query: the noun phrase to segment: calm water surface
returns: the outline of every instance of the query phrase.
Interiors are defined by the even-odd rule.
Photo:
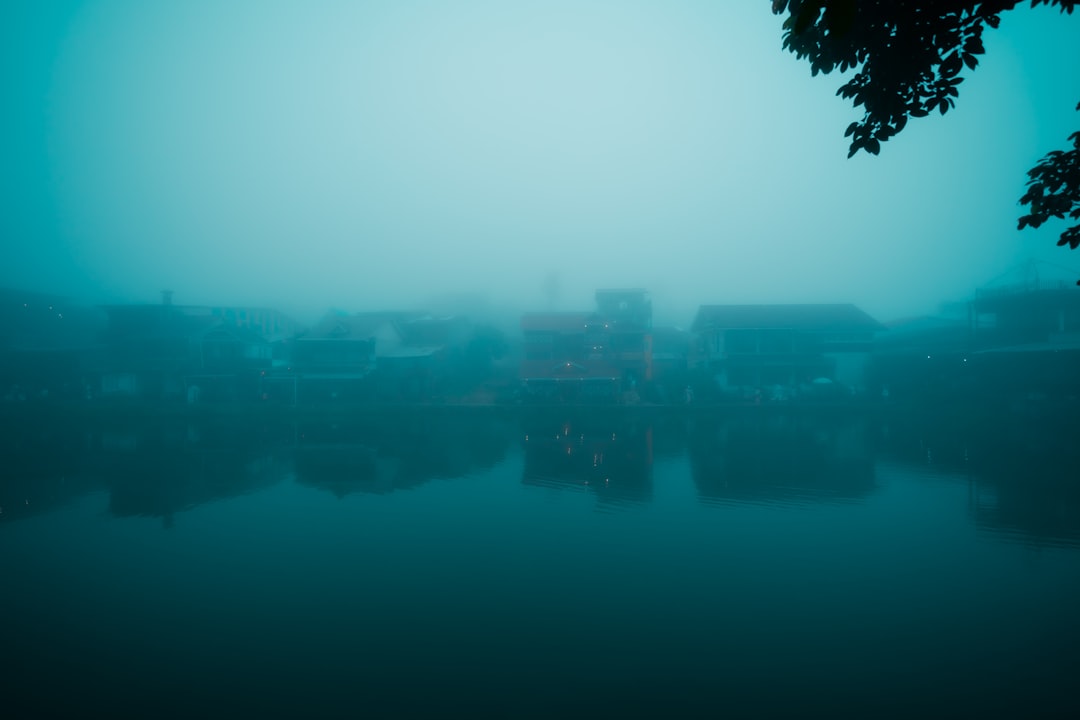
[[[1076,427],[1027,418],[944,417],[932,412],[890,418],[754,411],[715,417],[431,416],[423,413],[379,419],[290,422],[9,422],[3,445],[8,464],[0,484],[0,607],[3,622],[1,704],[19,716],[110,715],[471,716],[633,715],[1080,716],[1080,480]]]

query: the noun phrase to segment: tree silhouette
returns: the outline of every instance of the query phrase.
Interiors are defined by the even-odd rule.
[[[786,16],[783,26],[783,48],[810,62],[812,75],[827,74],[836,69],[857,71],[836,92],[863,109],[863,117],[847,126],[845,137],[851,137],[848,158],[861,151],[877,155],[882,143],[901,132],[910,118],[925,117],[936,110],[943,115],[956,104],[963,69],[974,70],[984,49],[982,38],[985,27],[998,28],[1001,14],[1022,4],[1017,0],[922,0],[772,0],[773,13]],[[1038,227],[1051,217],[1080,220],[1080,132],[1072,134],[1073,150],[1049,152],[1028,174],[1027,190],[1019,202],[1031,211],[1019,219],[1019,228]],[[1062,13],[1072,14],[1078,0],[1031,0],[1031,5],[1057,6]],[[1080,247],[1080,223],[1064,230],[1057,244]]]

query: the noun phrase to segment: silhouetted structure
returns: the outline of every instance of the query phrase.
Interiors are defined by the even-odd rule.
[[[273,366],[274,343],[281,343],[293,325],[277,311],[199,306],[179,306],[172,303],[171,295],[165,294],[162,304],[120,305],[104,306],[109,323],[102,337],[107,356],[101,367],[99,391],[102,395],[140,397],[147,399],[185,399],[190,403],[218,400],[255,399],[260,375]],[[273,330],[268,336],[261,333]]]
[[[864,386],[867,363],[875,334],[885,328],[855,305],[847,304],[805,305],[704,305],[698,311],[692,329],[697,336],[701,355],[700,364],[713,378],[721,390],[774,386],[791,390],[816,384],[819,390],[831,383],[858,390]]]
[[[653,366],[652,347],[652,304],[647,292],[641,289],[613,290],[597,290],[596,297],[597,310],[593,312],[551,313],[531,313],[523,316],[521,326],[524,339],[524,355],[520,371],[527,398],[567,402],[574,401],[610,402],[635,401],[642,385],[652,379]]]

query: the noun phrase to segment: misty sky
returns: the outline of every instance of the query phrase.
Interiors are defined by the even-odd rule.
[[[836,94],[840,75],[811,78],[808,64],[781,50],[781,23],[766,0],[641,2],[410,2],[278,2],[271,0],[95,1],[7,0],[0,4],[1,284],[66,294],[92,301],[154,301],[163,287],[175,290],[177,303],[270,304],[306,318],[330,306],[353,310],[413,307],[432,295],[480,291],[501,306],[545,309],[545,278],[558,272],[561,308],[588,307],[596,286],[649,287],[659,316],[687,324],[697,303],[855,301],[882,320],[933,310],[1032,256],[1080,272],[1080,255],[1054,246],[1063,224],[1016,232],[1025,170],[1080,126],[1080,17],[1022,6],[986,37],[987,54],[964,82],[955,112],[913,122],[876,157],[846,158],[845,128],[858,114]]]

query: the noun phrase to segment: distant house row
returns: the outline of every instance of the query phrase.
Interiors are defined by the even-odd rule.
[[[521,364],[521,377],[528,396],[563,400],[592,399],[636,401],[640,398],[689,402],[703,377],[708,379],[706,390],[736,394],[765,387],[780,388],[774,392],[792,394],[801,386],[835,384],[861,389],[865,386],[867,367],[876,334],[886,328],[853,305],[705,305],[699,309],[689,332],[673,327],[653,327],[651,299],[644,289],[597,291],[595,309],[589,312],[533,314],[523,316],[524,357]]]
[[[924,396],[985,391],[1078,393],[1076,366],[1080,355],[1080,289],[1068,284],[1027,283],[985,289],[940,316],[881,323],[852,304],[702,305],[688,328],[654,325],[651,294],[643,288],[597,290],[592,308],[576,312],[532,312],[521,315],[518,335],[462,316],[414,312],[332,312],[308,329],[277,310],[266,308],[178,305],[167,292],[159,303],[84,307],[45,295],[0,290],[0,400],[129,398],[197,404],[230,401],[296,404],[347,402],[509,402],[619,404],[736,400],[760,402],[812,398]]]

